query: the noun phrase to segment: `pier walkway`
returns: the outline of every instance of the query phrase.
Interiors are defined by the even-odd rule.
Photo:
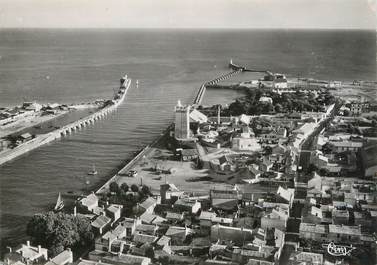
[[[194,107],[200,105],[203,98],[206,90],[206,86],[211,85],[213,85],[221,81],[228,79],[234,75],[242,72],[242,70],[240,69],[236,69],[231,72],[227,73],[209,81],[208,81],[201,85],[195,98],[194,99],[193,103]]]
[[[94,123],[96,121],[106,117],[108,113],[115,111],[124,99],[131,84],[131,79],[127,79],[127,76],[121,79],[122,84],[120,90],[121,94],[118,94],[118,98],[114,97],[111,104],[106,105],[106,106],[92,114],[88,116],[66,125],[51,132],[43,134],[38,135],[31,140],[20,145],[15,147],[16,148],[6,150],[0,153],[0,165],[12,160],[19,156],[31,151],[41,146],[51,142],[74,132],[89,125]]]
[[[86,117],[64,126],[61,128],[55,131],[56,134],[60,134],[60,136],[65,136],[81,128],[87,127],[85,126],[92,124],[96,121],[106,117],[107,115],[108,114],[116,110],[117,108],[123,100],[123,97],[122,99],[115,103],[115,104],[107,106],[90,115]],[[124,87],[125,87],[125,91],[123,96],[124,98],[129,88],[131,83],[131,79],[126,79]]]
[[[193,102],[193,106],[196,107],[200,105],[203,98],[206,90],[206,86],[217,84],[218,82],[223,81],[231,77],[236,74],[238,74],[244,72],[257,72],[269,74],[273,74],[268,70],[253,69],[249,69],[243,66],[240,66],[236,64],[235,65],[231,59],[229,63],[229,68],[233,70],[233,71],[211,80],[206,82],[202,84],[197,93],[195,97]]]

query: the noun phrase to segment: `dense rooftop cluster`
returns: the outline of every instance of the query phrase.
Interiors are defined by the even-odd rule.
[[[376,230],[377,224],[377,186],[375,181],[377,169],[377,144],[370,134],[377,128],[373,113],[375,106],[363,101],[347,101],[335,99],[329,92],[319,88],[291,89],[283,84],[288,80],[283,76],[276,79],[257,81],[257,88],[249,88],[245,97],[231,104],[228,109],[221,110],[220,106],[196,108],[182,105],[179,101],[175,109],[175,128],[169,131],[164,143],[170,155],[163,160],[175,161],[206,174],[205,178],[191,178],[190,181],[203,181],[203,187],[198,191],[162,180],[157,190],[144,185],[126,183],[136,172],[119,178],[119,183],[113,182],[105,194],[90,194],[80,198],[76,203],[73,215],[89,220],[94,235],[93,246],[84,258],[77,261],[79,265],[177,264],[230,265],[236,264],[259,265],[296,265],[375,264],[377,256]],[[40,247],[34,248],[28,243],[24,251],[25,245],[10,252],[7,263],[19,265],[31,263],[47,263],[47,252]],[[163,175],[174,175],[175,170],[156,167],[144,170]],[[57,265],[65,265],[73,260],[59,257],[60,253],[52,262]],[[64,256],[69,255],[71,250],[66,248]],[[223,185],[211,186],[212,182]],[[266,89],[271,84],[273,89]]]

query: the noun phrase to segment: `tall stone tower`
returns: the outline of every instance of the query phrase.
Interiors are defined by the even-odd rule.
[[[175,138],[178,140],[185,140],[189,138],[190,136],[190,118],[189,116],[191,107],[189,105],[185,106],[184,107],[181,103],[179,99],[178,102],[176,106],[175,107]]]

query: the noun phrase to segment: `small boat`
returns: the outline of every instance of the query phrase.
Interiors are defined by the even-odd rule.
[[[58,212],[62,210],[64,207],[64,202],[61,197],[61,193],[59,192],[58,198],[55,206],[53,210],[55,211],[53,212]]]
[[[88,172],[88,175],[97,175],[98,173],[95,168],[95,167],[94,163],[93,166],[92,170]]]

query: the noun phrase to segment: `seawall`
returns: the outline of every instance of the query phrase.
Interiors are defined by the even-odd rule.
[[[112,182],[117,180],[120,175],[118,175],[122,172],[125,172],[130,170],[140,159],[147,155],[150,150],[165,136],[167,135],[172,128],[174,128],[174,123],[171,123],[163,132],[160,136],[156,138],[153,142],[147,145],[130,161],[113,176],[95,192],[98,194],[103,193],[110,184]]]

